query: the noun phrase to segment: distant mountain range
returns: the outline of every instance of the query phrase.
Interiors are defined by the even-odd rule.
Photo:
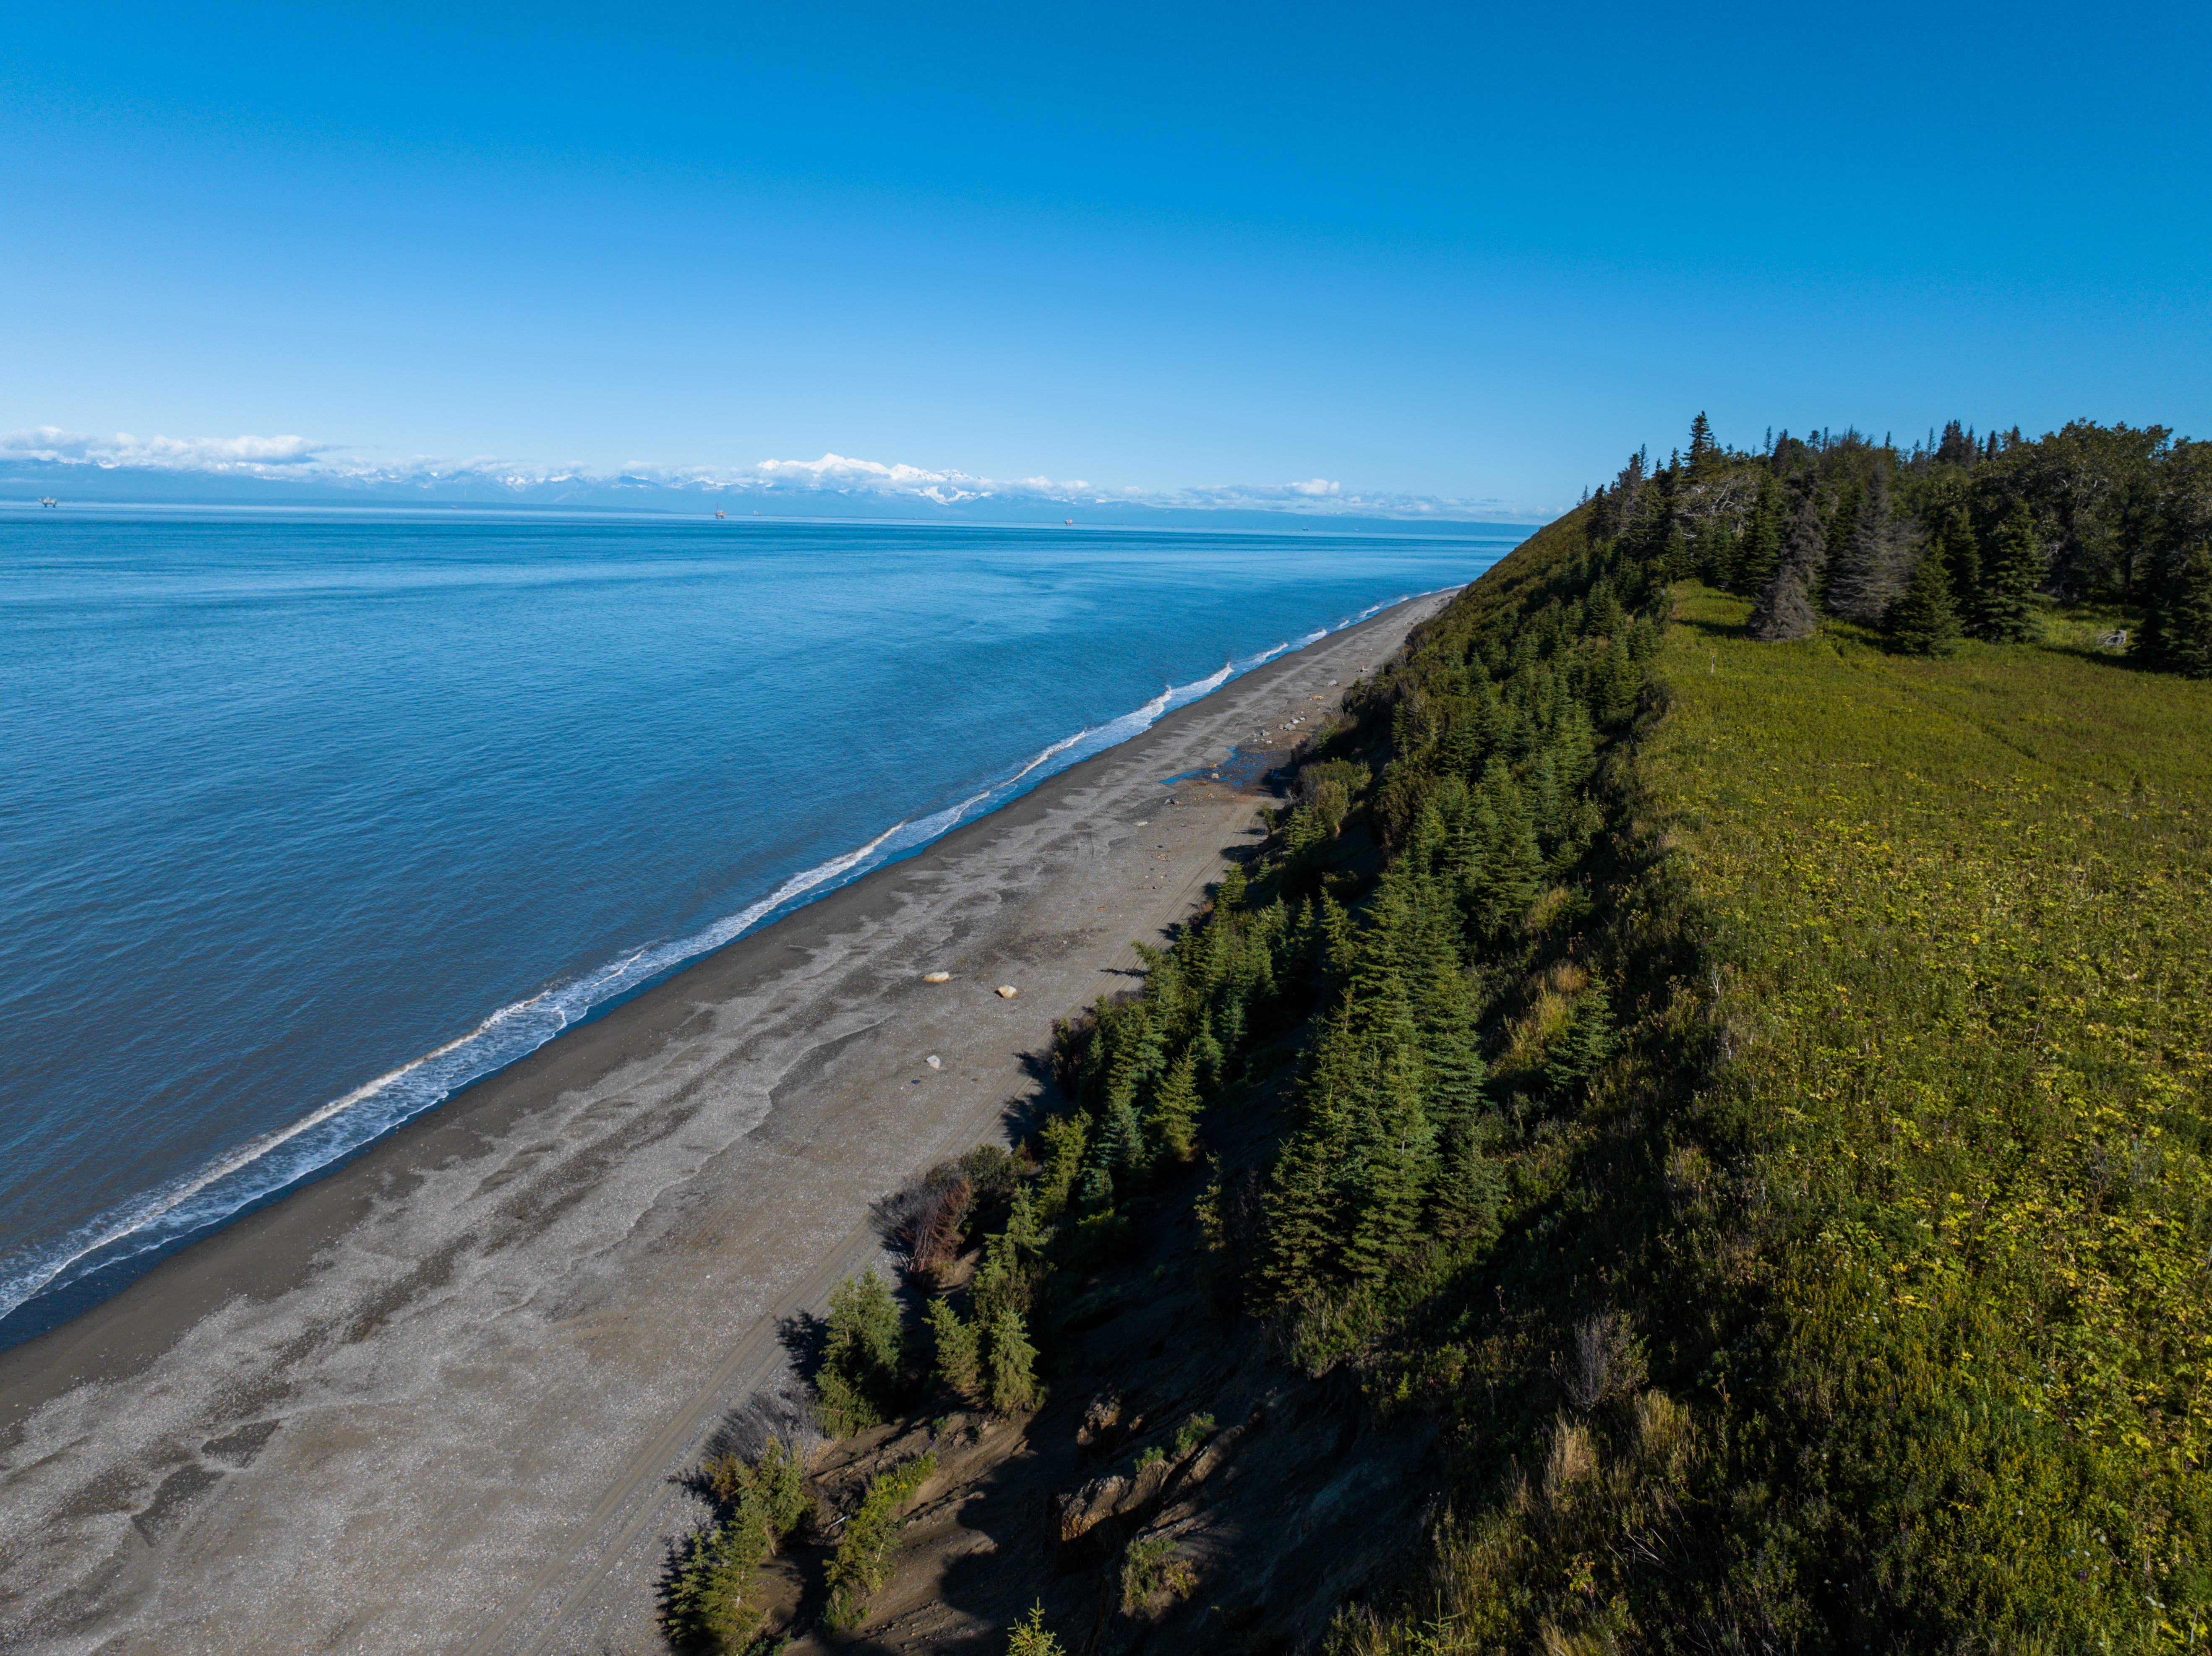
[[[27,433],[0,440],[0,503],[53,498],[65,504],[157,504],[275,507],[410,507],[578,511],[890,521],[1038,524],[1310,532],[1524,535],[1532,521],[1497,504],[1398,495],[1358,497],[1324,480],[1283,485],[1226,487],[1150,494],[1037,478],[1010,482],[827,456],[816,462],[769,462],[742,469],[640,470],[605,476],[495,464],[439,465],[404,470],[310,460],[271,464],[257,458],[204,465],[112,459],[96,453],[25,452]]]

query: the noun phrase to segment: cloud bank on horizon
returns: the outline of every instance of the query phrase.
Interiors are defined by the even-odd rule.
[[[146,473],[313,482],[333,488],[423,488],[463,484],[491,487],[524,499],[574,485],[604,490],[630,486],[712,496],[763,497],[837,494],[926,500],[940,507],[973,506],[997,499],[1010,503],[1191,510],[1270,510],[1306,515],[1456,519],[1470,517],[1519,519],[1543,516],[1498,500],[1346,490],[1340,481],[1318,477],[1279,483],[1239,483],[1154,489],[1042,476],[1005,479],[828,454],[812,461],[767,459],[749,466],[667,465],[637,461],[609,473],[481,457],[460,461],[418,457],[391,463],[341,452],[337,446],[297,435],[178,438],[117,434],[107,437],[42,426],[0,434],[0,460]]]

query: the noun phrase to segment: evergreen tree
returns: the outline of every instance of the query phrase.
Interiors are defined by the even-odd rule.
[[[1426,1113],[1440,1130],[1449,1134],[1470,1127],[1486,1107],[1487,1069],[1481,1057],[1470,1004],[1471,997],[1460,974],[1455,969],[1435,984],[1421,1022],[1420,1040],[1427,1075]]]
[[[988,1400],[994,1411],[1004,1416],[1035,1406],[1037,1395],[1034,1368],[1036,1350],[1028,1338],[1025,1322],[1019,1312],[1009,1307],[999,1311],[988,1327],[988,1350],[983,1358]]]
[[[1719,455],[1718,447],[1712,437],[1711,424],[1705,413],[1701,410],[1694,418],[1691,427],[1688,460],[1689,469],[1693,477],[1700,477],[1713,466]]]
[[[1952,599],[1951,581],[1940,543],[1931,543],[1921,559],[1904,594],[1892,608],[1885,626],[1892,648],[1902,653],[1934,657],[1950,654],[1960,634],[1959,618]]]
[[[1973,613],[1975,635],[1992,642],[2015,644],[2038,637],[2041,628],[2033,595],[2046,573],[2043,545],[2027,503],[2016,502],[1996,533],[1984,569]]]
[[[1196,1079],[1201,1094],[1218,1093],[1227,1079],[1227,1056],[1214,1031],[1212,1010],[1210,1006],[1202,1015],[1198,1030],[1188,1052],[1196,1065]]]
[[[1353,936],[1350,919],[1343,907],[1324,890],[1317,903],[1317,920],[1322,941],[1322,965],[1330,981],[1341,982],[1349,976],[1353,962]]]
[[[1734,591],[1756,593],[1764,589],[1779,567],[1785,521],[1781,491],[1771,475],[1762,475],[1747,527],[1738,553]]]
[[[816,1377],[817,1411],[826,1431],[841,1437],[877,1423],[888,1413],[896,1392],[903,1344],[900,1314],[889,1283],[872,1266],[860,1277],[847,1278],[831,1292],[823,1362]]]
[[[2148,607],[2146,618],[2132,648],[2157,666],[2194,678],[2212,678],[2212,543],[2200,543],[2180,557]]]
[[[1824,537],[1820,560],[1821,577],[1814,584],[1815,595],[1826,607],[1833,608],[1826,603],[1828,584],[1840,566],[1845,562],[1855,543],[1863,500],[1863,487],[1855,484],[1844,490],[1828,519]]]
[[[1547,1059],[1546,1084],[1555,1095],[1563,1094],[1595,1071],[1613,1049],[1613,1040],[1610,1001],[1602,988],[1590,987],[1577,997],[1568,1024]]]
[[[1591,664],[1587,683],[1590,715],[1598,725],[1608,728],[1623,723],[1632,713],[1643,685],[1644,676],[1629,654],[1624,640],[1616,636]]]
[[[1483,935],[1494,935],[1520,919],[1538,895],[1545,864],[1519,790],[1507,765],[1494,760],[1486,769],[1482,785],[1485,804],[1495,829],[1484,853],[1474,894],[1476,925]]]
[[[1749,635],[1759,641],[1786,641],[1808,638],[1816,628],[1816,618],[1813,607],[1808,572],[1802,566],[1788,562],[1779,568],[1759,596],[1748,621]]]
[[[1725,524],[1713,524],[1700,536],[1699,547],[1702,578],[1708,585],[1720,590],[1732,590],[1737,584],[1741,555],[1739,537]]]
[[[1938,536],[1938,543],[1952,579],[1954,597],[1962,620],[1971,615],[1982,584],[1982,561],[1980,543],[1967,510],[1962,506],[1955,509]]]
[[[1861,494],[1848,537],[1836,549],[1826,594],[1827,609],[1848,620],[1867,626],[1879,625],[1900,593],[1905,577],[1887,493],[1878,473]]]
[[[1018,1256],[1032,1256],[1041,1251],[1046,1239],[1037,1221],[1029,1180],[1021,1180],[1017,1182],[1010,1206],[1006,1224],[1001,1234]]]
[[[965,1402],[972,1405],[983,1401],[982,1374],[976,1327],[963,1321],[947,1301],[935,1300],[926,1308],[936,1349],[936,1373],[939,1380]]]
[[[1034,1605],[1027,1617],[1010,1629],[1006,1656],[1066,1656],[1065,1646],[1046,1627],[1043,1619],[1043,1609],[1041,1600]]]
[[[1350,1222],[1340,1247],[1345,1271],[1354,1279],[1374,1278],[1404,1253],[1417,1234],[1434,1156],[1434,1130],[1422,1107],[1417,1059],[1408,1043],[1395,1043],[1370,1051],[1369,1083],[1341,1181]]]
[[[1802,489],[1778,570],[1761,591],[1748,620],[1750,636],[1761,641],[1784,641],[1810,637],[1816,625],[1811,592],[1825,561],[1826,535],[1811,488]]]
[[[1174,1062],[1157,1093],[1145,1124],[1151,1143],[1160,1154],[1179,1162],[1188,1161],[1194,1149],[1196,1126],[1200,1107],[1196,1077],[1196,1062],[1188,1052]]]
[[[1002,1232],[987,1239],[983,1257],[969,1284],[969,1314],[980,1328],[1000,1309],[1007,1307],[1025,1310],[1030,1300],[1031,1279],[1022,1264],[1017,1245],[1007,1233]]]
[[[1946,422],[1941,440],[1935,451],[1937,462],[1970,465],[1979,457],[1979,450],[1971,428],[1962,427],[1959,420]]]
[[[1431,1197],[1431,1224],[1437,1235],[1449,1241],[1489,1240],[1497,1237],[1507,1188],[1504,1172],[1496,1161],[1484,1153],[1475,1123],[1469,1122],[1446,1133]]]
[[[1142,1124],[1133,1099],[1124,1094],[1109,1104],[1097,1147],[1098,1160],[1117,1180],[1124,1175],[1141,1174],[1149,1160]]]

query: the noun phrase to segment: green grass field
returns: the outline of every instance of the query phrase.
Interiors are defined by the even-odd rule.
[[[1742,640],[1743,602],[1684,586],[1662,663],[1674,701],[1644,756],[1700,900],[1719,927],[1720,1016],[1753,1124],[1753,1157],[1740,1173],[1784,1209],[1763,1240],[1806,1425],[1837,1424],[1838,1451],[1864,1455],[1848,1494],[1919,1532],[1963,1617],[2058,1648],[2112,1635],[2189,1640],[2166,1598],[2208,1598],[2205,1453],[2212,1440],[2212,685],[2139,672],[2096,652],[2081,621],[2045,646],[1967,646],[1948,661],[1902,660],[1844,631],[1779,646]]]

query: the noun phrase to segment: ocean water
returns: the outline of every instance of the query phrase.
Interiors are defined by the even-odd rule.
[[[1264,659],[1401,597],[1472,579],[1524,534],[1507,525],[1459,540],[416,514],[62,513],[0,509],[0,1345],[20,1340],[110,1293],[166,1252],[305,1180],[659,974],[1001,803]]]

